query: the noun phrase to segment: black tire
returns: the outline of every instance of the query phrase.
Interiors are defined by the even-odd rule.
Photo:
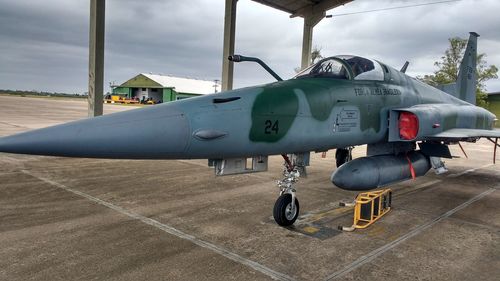
[[[337,168],[346,163],[352,160],[352,154],[351,154],[349,149],[337,149],[336,152],[335,156],[336,160],[336,164]]]
[[[291,206],[292,198],[291,194],[287,193],[282,195],[276,200],[273,211],[273,216],[277,224],[281,226],[289,226],[293,224],[296,220],[298,216],[300,207],[299,206],[299,201],[295,197],[295,210],[290,210]]]

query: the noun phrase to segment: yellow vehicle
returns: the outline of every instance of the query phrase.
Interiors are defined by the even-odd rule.
[[[107,95],[105,99],[104,98],[104,103],[123,103],[125,99],[121,96],[117,95]]]
[[[135,98],[132,99],[128,98],[118,95],[107,95],[104,100],[104,103],[119,104],[139,104],[139,100]]]
[[[139,100],[135,99],[129,99],[127,98],[123,100],[123,103],[128,104],[139,104]]]

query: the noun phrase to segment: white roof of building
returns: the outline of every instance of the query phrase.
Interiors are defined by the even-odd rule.
[[[165,75],[161,75],[145,73],[140,73],[143,75],[161,85],[167,88],[174,88],[175,91],[184,93],[203,94],[207,94],[214,93],[215,89],[214,88],[215,81],[210,81],[194,79],[177,77]]]

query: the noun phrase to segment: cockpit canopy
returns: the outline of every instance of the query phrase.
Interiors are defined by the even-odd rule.
[[[305,78],[323,78],[344,79],[348,80],[352,79],[357,80],[369,80],[384,81],[384,73],[380,64],[376,61],[357,56],[349,56],[343,55],[341,56],[336,56],[323,59],[304,70],[295,76],[296,79]]]

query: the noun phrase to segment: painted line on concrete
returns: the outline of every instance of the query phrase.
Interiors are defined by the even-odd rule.
[[[380,247],[365,255],[359,258],[344,268],[327,276],[324,280],[331,280],[340,278],[351,272],[361,266],[372,261],[376,258],[395,247],[407,240],[419,234],[425,230],[440,222],[442,220],[449,217],[455,213],[465,208],[473,203],[497,190],[494,188],[489,188],[489,189],[473,197],[467,201],[441,215],[426,223],[417,227],[411,231],[395,240],[385,245]]]
[[[11,171],[9,172],[0,172],[0,176],[8,176],[21,174],[21,172],[17,171]],[[18,182],[14,183],[17,184],[18,184]]]
[[[483,228],[488,229],[494,231],[500,232],[500,226],[491,225],[487,224],[478,223],[462,219],[454,217],[447,218],[449,219],[458,222],[462,223],[478,228]]]
[[[412,188],[411,190],[413,190],[418,189],[416,190],[423,188],[436,184],[440,182],[442,182],[442,180],[438,179],[439,180],[435,180],[420,184]]]
[[[342,215],[354,209],[354,206],[342,207],[338,207],[338,203],[342,201],[338,201],[334,206],[337,206],[332,209],[323,210],[318,212],[312,212],[302,215],[297,219],[296,224],[300,225],[301,224],[308,224],[313,223],[327,216],[334,215]],[[404,193],[398,193],[393,196],[396,197],[407,195],[408,193],[412,193],[426,187],[442,182],[442,180],[439,179],[423,183],[416,186]]]
[[[0,121],[0,124],[5,124],[13,127],[27,129],[34,129],[29,127],[18,125],[11,123],[3,121]]]
[[[417,185],[413,187],[410,187],[410,189],[399,191],[394,191],[394,195],[393,196],[394,198],[398,198],[404,196],[410,195],[419,191],[421,191],[420,190],[438,183],[442,182],[441,178],[436,180],[434,180]]]
[[[458,177],[477,170],[489,167],[495,165],[492,163],[490,164],[488,164],[478,167],[466,170],[462,172],[448,175],[446,176],[452,178],[454,177]]]
[[[346,213],[355,207],[336,207],[336,208],[318,212],[318,213],[313,212],[309,213],[299,216],[296,223],[299,225],[304,224],[313,223],[327,216],[332,215],[337,215]],[[428,187],[443,181],[443,179],[438,179],[420,184],[400,193],[395,193],[393,197],[399,197],[409,195],[418,191],[423,188]],[[457,177],[473,172],[477,170],[489,167],[494,164],[487,164],[482,166],[466,170],[458,173],[452,174],[445,176],[450,178]]]
[[[0,151],[0,157],[1,155],[0,162],[15,163],[21,163],[22,161],[22,159],[16,158],[9,156],[7,156],[7,153],[1,153]]]
[[[171,226],[161,223],[158,221],[144,216],[128,210],[80,191],[76,190],[54,181],[37,175],[25,170],[20,170],[25,174],[32,176],[46,183],[74,194],[87,199],[93,202],[109,208],[129,217],[140,221],[146,224],[157,228],[167,233],[190,242],[203,248],[210,250],[227,258],[233,261],[249,267],[276,280],[294,280],[293,278],[285,274],[273,270],[261,264],[243,257],[226,249],[206,241],[200,239],[192,235],[183,232]]]
[[[199,163],[199,160],[188,160],[178,159],[180,160],[176,160],[176,161],[187,164],[194,166],[199,166],[205,168],[209,168],[213,169],[213,167],[209,167],[208,165],[208,161],[207,161],[204,163]]]
[[[496,186],[480,194],[459,206],[436,218],[432,221],[420,226],[403,236],[373,251],[366,255],[361,257],[352,263],[347,267],[328,276],[325,280],[333,280],[341,277],[362,265],[371,261],[375,258],[398,245],[404,241],[416,235],[445,218],[462,209],[485,196],[500,188],[500,186]],[[447,175],[449,178],[458,177],[478,170],[492,166],[495,164],[487,164],[482,166],[466,170],[458,173]],[[423,188],[442,182],[441,178],[429,182],[418,185],[413,189],[411,191],[417,190]],[[401,195],[407,195],[406,193]],[[412,232],[416,231],[416,233]]]

